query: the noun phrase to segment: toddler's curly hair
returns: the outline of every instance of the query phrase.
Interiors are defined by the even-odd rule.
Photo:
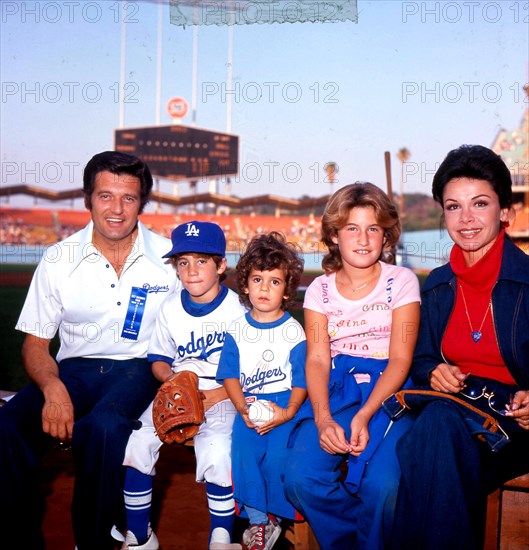
[[[284,311],[294,304],[304,265],[304,261],[300,255],[300,249],[294,243],[288,242],[283,234],[275,231],[266,234],[258,235],[252,239],[237,263],[236,270],[241,303],[247,307],[252,307],[248,296],[244,291],[248,286],[248,280],[252,269],[263,271],[270,271],[276,269],[280,269],[284,271],[286,282],[285,297],[281,307]]]

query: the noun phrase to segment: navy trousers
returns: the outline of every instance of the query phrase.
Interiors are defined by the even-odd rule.
[[[122,513],[124,472],[122,464],[125,448],[130,434],[141,414],[153,399],[158,386],[146,359],[124,361],[76,358],[62,361],[59,366],[60,377],[67,389],[73,402],[75,417],[72,446],[75,468],[75,484],[72,505],[72,519],[76,544],[79,550],[105,550],[115,547],[110,535],[111,527]],[[0,410],[0,485],[4,497],[0,499],[1,545],[6,548],[24,548],[35,550],[46,547],[39,527],[43,508],[36,495],[39,460],[53,442],[52,438],[42,432],[42,411],[44,399],[40,389],[33,384],[22,390]],[[54,414],[50,407],[48,414]]]
[[[391,548],[395,550],[408,550],[414,548],[425,550],[482,550],[484,541],[487,495],[507,480],[529,472],[529,432],[521,431],[511,436],[511,441],[498,452],[492,452],[487,444],[473,437],[462,415],[452,403],[441,401],[434,401],[426,406],[419,414],[411,429],[397,443],[397,453],[401,468],[401,478],[396,507],[393,536]]]

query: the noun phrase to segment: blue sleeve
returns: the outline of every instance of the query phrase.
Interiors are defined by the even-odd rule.
[[[225,339],[220,358],[216,376],[216,381],[220,383],[227,378],[240,378],[240,359],[239,350],[235,340],[232,335],[226,332]]]
[[[298,343],[291,351],[290,356],[290,360],[292,367],[292,387],[298,387],[306,389],[305,367],[306,355],[306,341],[304,340]]]

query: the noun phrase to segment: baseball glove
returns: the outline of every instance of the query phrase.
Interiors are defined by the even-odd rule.
[[[203,400],[204,396],[198,389],[198,376],[192,371],[181,371],[171,376],[159,389],[155,397],[153,405],[153,422],[159,438],[165,443],[183,443],[187,440],[191,439],[197,434],[200,425],[205,419]]]

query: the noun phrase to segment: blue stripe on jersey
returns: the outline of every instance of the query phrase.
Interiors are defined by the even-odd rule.
[[[221,284],[219,294],[210,302],[204,304],[200,304],[192,301],[190,294],[186,289],[183,289],[181,293],[181,300],[184,310],[190,315],[194,317],[202,317],[208,315],[218,307],[222,303],[228,292],[228,288]]]

